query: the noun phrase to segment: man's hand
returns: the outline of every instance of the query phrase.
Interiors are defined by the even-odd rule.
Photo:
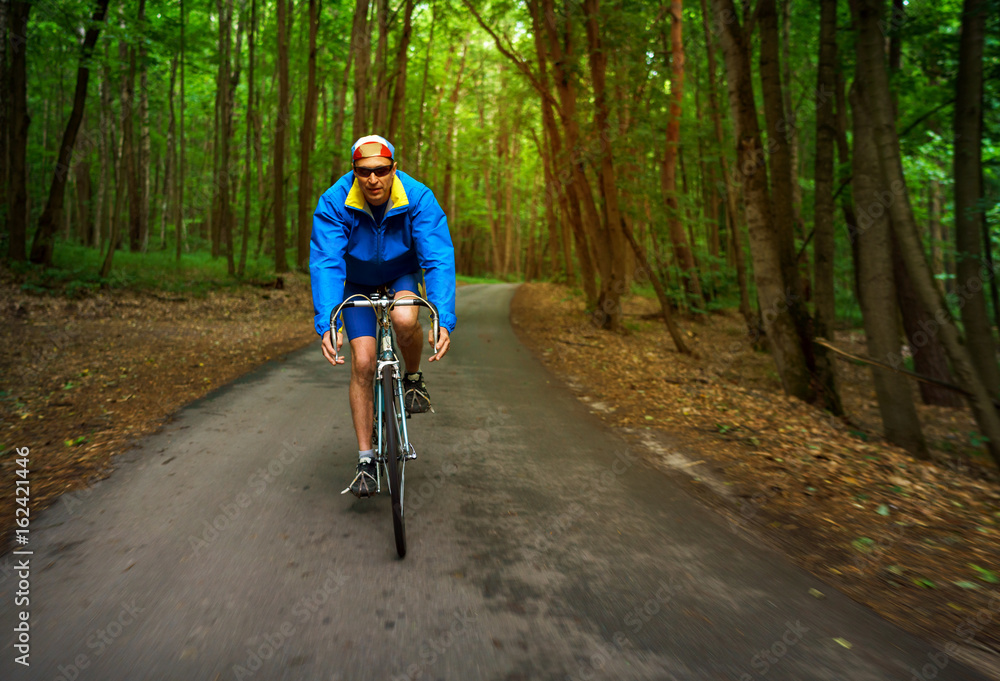
[[[447,329],[443,327],[440,327],[439,332],[439,339],[436,347],[434,346],[433,333],[433,329],[430,330],[428,336],[428,342],[435,350],[435,354],[430,357],[429,361],[434,362],[432,361],[440,360],[447,352],[450,347],[450,335]]]
[[[345,360],[342,355],[338,356],[339,351],[343,344],[343,333],[338,331],[336,341],[336,352],[334,349],[331,339],[331,331],[329,330],[322,335],[321,346],[322,352],[325,358],[333,365],[339,364],[343,364]]]

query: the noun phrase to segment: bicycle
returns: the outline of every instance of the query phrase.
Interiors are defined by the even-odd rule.
[[[396,351],[390,311],[397,306],[418,306],[430,309],[433,326],[434,347],[438,344],[440,326],[437,308],[424,298],[413,294],[394,299],[383,286],[371,297],[361,294],[354,294],[341,303],[331,314],[331,328],[336,329],[336,320],[343,309],[351,307],[371,307],[375,310],[377,321],[376,345],[378,352],[373,389],[374,429],[373,438],[376,464],[376,494],[381,493],[381,479],[384,472],[390,494],[396,550],[400,559],[406,556],[404,512],[405,462],[417,456],[408,438],[401,371]],[[335,358],[340,356],[334,343]]]

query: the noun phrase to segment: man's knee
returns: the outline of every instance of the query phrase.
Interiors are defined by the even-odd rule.
[[[393,317],[393,325],[396,332],[397,338],[407,338],[411,336],[415,333],[419,333],[421,329],[417,312],[417,308],[404,308],[401,310],[396,310],[397,314]]]
[[[371,382],[374,376],[376,365],[376,360],[374,343],[369,344],[365,343],[352,344],[352,376],[360,380],[367,382]]]

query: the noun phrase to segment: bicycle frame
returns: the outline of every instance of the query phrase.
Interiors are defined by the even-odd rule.
[[[373,404],[376,439],[376,493],[380,493],[382,476],[384,471],[392,502],[397,551],[402,558],[405,554],[405,533],[403,519],[403,500],[405,460],[417,457],[408,439],[402,379],[398,358],[395,349],[391,313],[396,306],[421,306],[430,309],[433,325],[433,341],[436,349],[439,337],[439,318],[435,306],[421,296],[411,295],[393,298],[384,287],[378,289],[372,298],[359,293],[351,296],[337,307],[331,315],[331,331],[336,332],[336,320],[345,307],[371,307],[375,311],[377,324],[376,345],[377,350],[376,369],[373,384]],[[393,476],[398,476],[398,490],[393,489]],[[336,359],[340,359],[335,340],[332,338]],[[392,394],[385,395],[387,384]],[[391,380],[385,381],[387,370]]]

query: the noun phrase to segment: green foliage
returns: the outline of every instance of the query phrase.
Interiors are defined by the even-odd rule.
[[[182,263],[174,262],[173,198],[168,201],[165,251],[160,250],[159,221],[169,189],[163,183],[169,146],[171,70],[181,51],[180,4],[166,0],[148,0],[145,21],[139,23],[134,0],[111,8],[93,56],[85,119],[72,161],[89,165],[92,195],[79,200],[73,176],[64,203],[70,214],[70,236],[57,242],[55,268],[19,270],[24,290],[82,297],[101,287],[163,288],[195,294],[230,282],[224,258],[210,258],[201,228],[209,221],[219,169],[215,168],[216,104],[220,29],[216,3],[184,3],[185,121],[184,221],[188,234]],[[546,207],[558,211],[558,186],[565,178],[547,179],[536,142],[545,145],[538,92],[461,3],[418,2],[413,16],[402,127],[397,136],[400,168],[428,186],[443,200],[448,179],[453,200],[446,208],[455,244],[467,257],[463,271],[474,282],[518,279],[532,239],[543,252],[544,276],[561,277],[562,249],[552,263]],[[667,261],[671,258],[660,175],[670,111],[669,18],[655,2],[602,3],[600,31],[608,63],[608,92],[613,138],[602,141],[594,128],[594,103],[582,6],[573,2],[556,9],[560,31],[568,20],[574,53],[567,59],[581,139],[577,153],[595,189],[599,155],[605,144],[613,150],[622,212],[637,225],[650,252],[656,243]],[[951,234],[954,218],[951,198],[953,105],[962,0],[907,2],[905,17],[889,20],[887,35],[902,42],[901,69],[892,76],[908,188],[918,222],[928,226],[931,184],[937,183],[943,200],[938,218]],[[716,100],[722,112],[723,143],[717,142],[711,115],[707,53],[699,5],[689,2],[682,12],[686,62],[681,118],[677,200],[679,217],[691,234],[703,288],[711,295],[706,310],[737,306],[739,295],[735,270],[729,263],[724,206],[714,213],[710,205],[720,199],[720,158],[734,163],[736,143],[728,112],[722,56],[716,44]],[[244,198],[250,201],[248,279],[270,276],[272,259],[256,255],[258,230],[272,244],[271,151],[278,124],[276,7],[258,0],[254,107],[260,134],[249,159],[244,157],[244,136],[252,122],[247,109],[249,3],[235,3],[231,36],[244,31],[236,84],[231,166],[237,250],[242,236]],[[81,33],[94,6],[83,0],[56,0],[34,7],[29,28],[29,185],[32,226],[44,208],[57,150],[71,106]],[[103,209],[105,230],[116,192],[116,148],[121,132],[121,89],[129,68],[127,50],[143,48],[150,116],[150,253],[117,252],[110,276],[99,278],[100,251],[84,247],[78,202],[94,217],[101,172],[109,179]],[[355,59],[347,73],[354,0],[320,2],[317,75],[322,86],[315,148],[311,157],[312,201],[348,168],[346,153],[353,137]],[[802,224],[794,245],[799,249],[813,228],[816,57],[818,49],[818,4],[790,3],[786,94],[797,145]],[[983,114],[985,211],[990,226],[1000,221],[1000,101],[992,84],[1000,75],[1000,12],[988,18],[985,58],[987,83]],[[285,183],[290,232],[294,233],[298,188],[298,132],[302,122],[308,50],[307,2],[293,4],[289,40],[293,89]],[[474,2],[488,24],[537,77],[536,53],[527,6],[519,1]],[[835,286],[837,319],[853,327],[861,324],[848,230],[838,206],[836,217]],[[854,67],[854,35],[847,3],[839,3],[839,70],[850,84]],[[508,225],[518,233],[506,274],[493,270],[494,230]],[[384,62],[392,75],[401,38],[403,6],[393,6]],[[933,243],[925,228],[925,249],[939,251],[947,268],[955,257],[951,236]],[[680,303],[679,272],[656,264],[675,302]],[[714,255],[708,241],[714,218],[720,226],[721,249]],[[837,178],[850,175],[849,159],[838,158]],[[174,84],[174,117],[180,117],[180,80]],[[995,255],[1000,259],[1000,230],[990,230]],[[556,165],[565,171],[572,156],[565,148]],[[492,216],[486,198],[487,173],[492,189]],[[370,57],[374,60],[378,39],[376,20]],[[127,201],[121,200],[121,224],[126,225]],[[651,286],[634,287],[639,294],[653,296]],[[462,71],[456,103],[450,97]]]
[[[225,258],[212,259],[208,253],[201,251],[184,256],[178,265],[171,251],[156,251],[143,254],[121,251],[115,255],[115,265],[107,279],[97,275],[104,256],[93,249],[66,242],[56,249],[54,267],[45,268],[22,264],[12,269],[22,279],[21,290],[38,294],[52,294],[75,298],[85,297],[101,288],[129,288],[137,290],[158,290],[199,297],[214,289],[239,285],[241,281],[228,276]],[[263,280],[273,277],[273,260],[264,258],[248,259],[245,280]]]

